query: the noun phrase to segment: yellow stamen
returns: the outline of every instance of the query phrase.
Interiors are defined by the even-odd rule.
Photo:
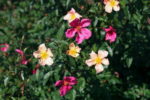
[[[73,49],[69,50],[69,55],[76,55],[77,53],[76,49]]]
[[[75,14],[71,14],[71,20],[74,20],[76,18]]]
[[[47,59],[48,57],[48,53],[45,51],[44,51],[40,53],[41,59]]]
[[[101,64],[102,60],[100,57],[97,57],[95,60],[95,61],[97,64]]]
[[[116,6],[116,1],[115,0],[111,0],[110,3],[110,4],[112,7]]]

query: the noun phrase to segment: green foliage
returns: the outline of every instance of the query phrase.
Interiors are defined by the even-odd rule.
[[[150,62],[149,63],[150,55],[150,46],[149,48],[150,40],[150,7],[149,9],[150,1],[148,0],[120,0],[120,11],[109,14],[105,12],[102,0],[0,0],[0,43],[6,43],[10,44],[10,50],[6,53],[0,52],[0,83],[0,100],[146,100],[150,99]],[[66,51],[70,43],[75,41],[72,39],[67,39],[65,36],[65,31],[69,28],[67,22],[63,20],[63,17],[72,7],[85,18],[89,18],[92,20],[92,24],[89,28],[92,32],[92,36],[89,40],[85,40],[80,46],[82,48],[81,55],[76,59],[66,55]],[[92,50],[97,52],[100,48],[108,51],[110,64],[102,73],[96,75],[94,67],[90,68],[85,64],[85,60],[89,58],[89,54]],[[51,66],[45,66],[38,69],[37,73],[33,75],[32,72],[38,62],[37,59],[33,58],[33,52],[36,51],[41,43],[45,43],[47,47],[51,48],[54,55],[54,64]],[[54,85],[57,80],[61,80],[65,76],[75,76],[78,80],[78,84],[74,86],[72,90],[68,92],[66,96],[62,97],[59,94],[59,88],[56,88]],[[104,40],[105,36],[105,32],[101,29],[111,25],[116,28],[117,34],[117,40],[114,44]],[[24,51],[29,62],[26,66],[19,63],[20,57],[14,50],[18,48]]]

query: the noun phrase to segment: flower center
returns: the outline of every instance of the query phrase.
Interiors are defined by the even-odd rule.
[[[95,62],[98,64],[101,64],[102,60],[100,57],[96,57],[98,58],[95,58]]]
[[[63,85],[67,86],[65,85],[69,85],[69,82],[65,81],[64,80]]]
[[[110,4],[113,8],[116,4],[116,1],[115,0],[111,0],[110,3]]]
[[[77,17],[76,16],[75,14],[71,14],[71,20],[73,20]]]
[[[48,57],[48,53],[45,51],[40,53],[41,59],[47,59]]]
[[[79,30],[81,29],[81,26],[77,26],[76,29]]]
[[[76,49],[71,49],[69,52],[70,55],[76,55],[77,52]]]

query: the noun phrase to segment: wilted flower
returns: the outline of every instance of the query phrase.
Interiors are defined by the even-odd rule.
[[[82,40],[89,39],[90,38],[92,34],[90,30],[84,27],[86,27],[90,25],[91,24],[91,20],[89,19],[82,19],[81,21],[78,19],[73,20],[70,24],[70,26],[73,28],[67,29],[67,31],[65,33],[67,38],[73,38],[76,34],[77,32],[77,35],[76,40],[78,44],[80,44],[84,41]]]
[[[69,23],[73,21],[74,19],[78,18],[78,19],[82,17],[82,16],[75,11],[74,8],[70,8],[72,9],[67,13],[68,14],[64,16],[64,20],[68,20]]]
[[[4,44],[0,44],[0,51],[5,52],[7,52],[9,48],[9,44],[5,43]]]
[[[65,94],[72,89],[72,85],[78,84],[77,83],[77,79],[76,78],[72,76],[67,76],[69,77],[64,77],[64,79],[62,80],[58,80],[55,84],[55,86],[60,86],[60,90],[59,91],[61,96],[67,95]]]
[[[80,52],[81,48],[80,49],[77,45],[76,47],[74,43],[71,43],[69,46],[69,50],[67,50],[67,54],[73,57],[78,57]]]
[[[43,66],[48,65],[52,65],[53,63],[53,59],[50,57],[53,57],[53,55],[50,49],[51,48],[46,48],[45,44],[41,44],[38,49],[38,51],[36,51],[33,53],[34,57],[39,59],[39,64]]]
[[[95,65],[96,73],[99,73],[103,71],[104,69],[103,65],[108,66],[109,65],[109,61],[106,57],[105,59],[106,56],[107,58],[108,52],[104,50],[99,50],[97,55],[93,50],[90,54],[90,59],[86,60],[86,64],[90,67],[94,65]]]
[[[28,62],[26,59],[25,55],[24,57],[24,52],[22,50],[18,49],[14,50],[21,55],[21,64],[22,64],[26,65]]]
[[[119,11],[120,9],[119,5],[119,1],[117,0],[104,0],[105,7],[105,11],[108,13],[111,13],[113,9],[115,11]]]
[[[110,42],[111,43],[115,41],[117,36],[116,31],[112,26],[109,26],[109,28],[104,28],[104,29],[106,33],[105,40],[109,40]]]

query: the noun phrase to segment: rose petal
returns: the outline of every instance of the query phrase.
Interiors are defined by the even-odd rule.
[[[26,64],[29,62],[25,59],[27,58],[25,58],[21,60],[21,64],[27,65]]]
[[[38,51],[46,51],[47,48],[46,47],[44,43],[42,45],[41,43],[38,49]]]
[[[81,38],[81,36],[85,38],[83,39],[89,39],[90,38],[92,34],[90,30],[86,28],[82,28],[80,31],[80,33],[79,34]]]
[[[97,58],[97,54],[93,51],[90,53],[90,57],[93,59]]]
[[[58,80],[55,84],[55,86],[60,86],[64,83],[63,82],[62,80]]]
[[[63,86],[59,89],[61,90],[59,91],[61,96],[67,95],[65,94],[72,89],[72,86]]]
[[[93,59],[89,59],[84,62],[90,67],[96,64],[96,63]]]
[[[120,9],[120,7],[119,6],[115,6],[113,7],[114,11],[119,11]]]
[[[8,51],[9,47],[9,44],[5,43],[4,44],[0,44],[0,46],[4,46],[5,47],[0,47],[0,51],[4,52]]]
[[[106,40],[110,40],[110,44],[111,43],[115,41],[117,36],[116,33],[117,32],[113,32],[111,33],[106,33],[105,41]]]
[[[112,7],[108,4],[105,5],[105,10],[107,13],[111,13],[112,11]]]
[[[24,52],[22,50],[18,49],[14,50],[22,56],[24,55]]]
[[[40,52],[39,51],[35,51],[34,53],[33,51],[33,56],[36,58],[40,58]]]
[[[85,37],[80,37],[79,34],[76,38],[76,42],[79,44],[81,44],[83,42],[84,38]]]
[[[107,59],[102,59],[102,64],[103,64],[107,66],[109,65],[109,60]]]
[[[108,52],[104,50],[100,50],[98,51],[98,55],[100,58],[104,58],[108,56]]]
[[[77,84],[77,79],[75,77],[71,76],[67,77],[64,77],[64,81],[66,81],[70,84],[68,85],[73,85]]]
[[[49,57],[50,58],[45,59],[41,59],[39,60],[39,64],[43,66],[48,65],[49,66],[53,64],[53,59]]]
[[[67,31],[65,33],[67,38],[72,38],[76,35],[74,34],[78,31],[74,28],[70,28],[72,29],[67,29]]]
[[[32,74],[36,74],[37,70],[38,69],[33,69],[32,72]]]
[[[101,64],[97,64],[95,67],[96,71],[96,73],[99,73],[103,71],[104,69],[102,65]]]
[[[80,22],[81,21],[77,18],[71,22],[70,25],[70,26],[75,27],[79,26]]]
[[[81,21],[81,25],[82,27],[86,27],[90,25],[91,24],[91,20],[89,19],[82,19]]]

